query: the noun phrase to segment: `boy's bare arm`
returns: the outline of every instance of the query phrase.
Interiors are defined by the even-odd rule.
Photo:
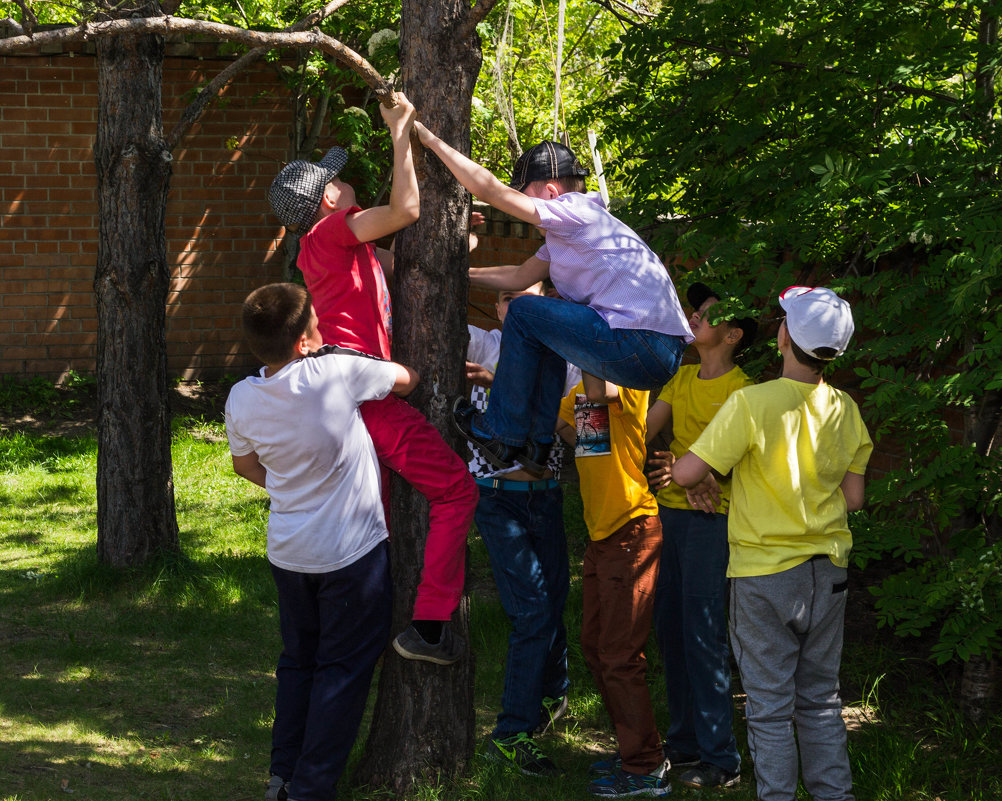
[[[664,440],[669,442],[673,439],[672,432],[672,409],[671,405],[662,400],[656,400],[647,412],[645,444],[649,445],[660,434],[665,434]]]
[[[396,363],[392,363],[396,370],[396,375],[392,391],[395,394],[402,397],[410,394],[417,385],[420,379],[418,373],[410,367]]]
[[[561,437],[564,441],[573,446],[576,445],[576,431],[574,427],[569,424],[562,418],[558,417],[556,425],[556,434]]]
[[[545,279],[549,274],[549,263],[533,255],[520,265],[502,265],[469,269],[469,279],[472,284],[501,291],[502,290],[522,291]]]
[[[680,486],[687,488],[696,486],[710,471],[710,465],[692,452],[688,452],[674,462],[672,469],[672,480]]]
[[[582,371],[582,382],[584,386],[586,396],[591,403],[610,404],[620,401],[620,395],[619,388],[614,384],[586,372]]]
[[[260,463],[257,452],[250,452],[252,453],[240,456],[232,455],[232,462],[235,473],[240,476],[263,488],[267,487],[266,486],[267,469]]]
[[[434,152],[462,185],[476,197],[494,207],[530,224],[539,225],[540,219],[533,202],[528,196],[504,184],[485,168],[477,164],[457,151],[435,135],[419,122],[415,122],[415,128],[422,144]]]
[[[863,508],[865,497],[865,483],[864,476],[857,473],[847,472],[840,485],[842,491],[846,501],[847,511],[851,512],[858,511]]]
[[[396,105],[392,108],[381,105],[380,111],[390,130],[394,153],[393,176],[389,204],[362,210],[347,217],[346,223],[360,242],[369,242],[394,233],[416,221],[420,212],[419,192],[410,143],[410,133],[415,119],[415,109],[403,93],[395,93]]]

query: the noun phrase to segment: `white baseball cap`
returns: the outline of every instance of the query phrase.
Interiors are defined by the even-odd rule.
[[[830,360],[844,353],[854,332],[854,326],[850,305],[828,288],[818,287],[790,286],[779,295],[779,302],[786,314],[786,325],[793,342],[814,358]],[[834,349],[834,355],[820,355],[814,351],[820,348]]]

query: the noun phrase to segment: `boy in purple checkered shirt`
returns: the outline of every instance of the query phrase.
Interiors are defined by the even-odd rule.
[[[552,444],[563,386],[564,361],[582,369],[587,393],[602,396],[606,382],[642,390],[660,389],[676,372],[685,346],[693,338],[667,269],[635,232],[610,214],[597,194],[584,194],[584,178],[588,173],[568,148],[555,142],[543,142],[526,151],[515,164],[511,186],[507,186],[416,122],[415,128],[423,145],[434,152],[467,190],[490,205],[542,230],[547,243],[521,265],[507,265],[470,270],[473,283],[498,290],[523,290],[549,276],[561,297],[522,296],[511,303],[503,333],[502,352],[492,388],[492,403],[482,415],[457,398],[452,419],[458,430],[496,467],[503,470],[517,463],[536,476],[543,473]]]

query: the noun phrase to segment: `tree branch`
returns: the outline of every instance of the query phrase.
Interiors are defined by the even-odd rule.
[[[282,32],[268,32],[252,31],[214,22],[164,16],[157,17],[120,19],[87,23],[72,27],[38,33],[32,36],[24,35],[0,40],[0,56],[44,45],[88,41],[105,37],[157,34],[165,37],[177,33],[206,35],[222,41],[234,42],[257,48],[271,49],[285,47],[312,49],[327,53],[360,76],[381,100],[393,94],[391,88],[378,72],[361,56],[337,40],[318,31]]]
[[[270,51],[270,47],[259,47],[245,53],[214,77],[185,109],[181,118],[171,131],[166,140],[167,148],[172,152],[200,117],[208,105],[230,81],[233,77],[259,60]],[[284,32],[296,32],[305,30],[316,25],[350,0],[332,0],[319,9],[286,28]]]

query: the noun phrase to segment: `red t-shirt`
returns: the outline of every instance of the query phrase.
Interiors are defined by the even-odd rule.
[[[300,239],[298,262],[318,315],[320,333],[325,343],[351,348],[386,359],[390,358],[392,323],[390,296],[382,268],[371,243],[358,241],[346,222],[346,216],[362,210],[357,206],[326,216]]]

